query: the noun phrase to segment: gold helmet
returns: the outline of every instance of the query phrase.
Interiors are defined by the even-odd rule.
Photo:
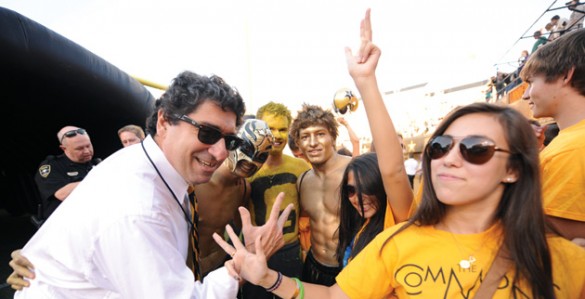
[[[351,90],[347,88],[341,88],[335,93],[333,101],[333,108],[335,112],[340,114],[344,114],[348,111],[348,107],[351,112],[356,111],[358,106],[358,100]]]

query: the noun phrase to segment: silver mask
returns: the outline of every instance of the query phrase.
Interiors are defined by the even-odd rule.
[[[231,172],[238,176],[246,178],[251,176],[259,170],[268,157],[269,151],[271,150],[274,138],[266,122],[256,119],[249,119],[242,125],[237,134],[243,141],[243,144],[238,148],[236,150],[230,151],[228,158],[228,166]]]

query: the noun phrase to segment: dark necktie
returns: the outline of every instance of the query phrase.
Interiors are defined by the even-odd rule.
[[[196,198],[193,186],[190,186],[188,190],[188,196],[189,200],[193,226],[190,232],[190,242],[189,246],[190,250],[190,260],[188,257],[188,265],[193,272],[196,280],[201,280],[201,275],[199,259],[198,233],[198,211],[197,198]]]

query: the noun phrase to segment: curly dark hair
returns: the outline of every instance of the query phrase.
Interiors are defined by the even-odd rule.
[[[319,106],[315,105],[310,105],[305,103],[302,107],[302,110],[298,111],[297,117],[294,120],[290,129],[290,135],[296,140],[298,140],[300,135],[300,130],[310,127],[310,126],[321,125],[327,128],[332,137],[334,142],[338,136],[338,124],[332,112],[328,110],[325,110]]]
[[[188,71],[184,71],[177,76],[173,81],[171,85],[161,97],[155,101],[155,106],[152,113],[147,120],[146,125],[146,131],[154,137],[156,134],[156,125],[158,118],[158,111],[162,109],[164,117],[173,125],[178,121],[173,115],[186,115],[191,113],[206,101],[210,101],[218,105],[224,111],[232,111],[236,116],[236,126],[240,126],[245,110],[245,105],[242,98],[236,89],[225,83],[222,78],[214,75],[210,76],[204,76]]]

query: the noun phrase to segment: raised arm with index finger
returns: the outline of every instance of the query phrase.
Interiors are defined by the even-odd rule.
[[[372,30],[370,18],[370,10],[368,9],[365,17],[362,21],[360,27],[361,44],[358,53],[354,56],[350,48],[346,48],[346,58],[349,72],[361,95],[366,112],[375,147],[385,150],[377,152],[378,163],[387,197],[388,209],[386,215],[385,228],[406,220],[411,207],[413,196],[406,172],[404,168],[402,149],[396,130],[384,103],[378,87],[375,71],[382,51],[372,42]]]

